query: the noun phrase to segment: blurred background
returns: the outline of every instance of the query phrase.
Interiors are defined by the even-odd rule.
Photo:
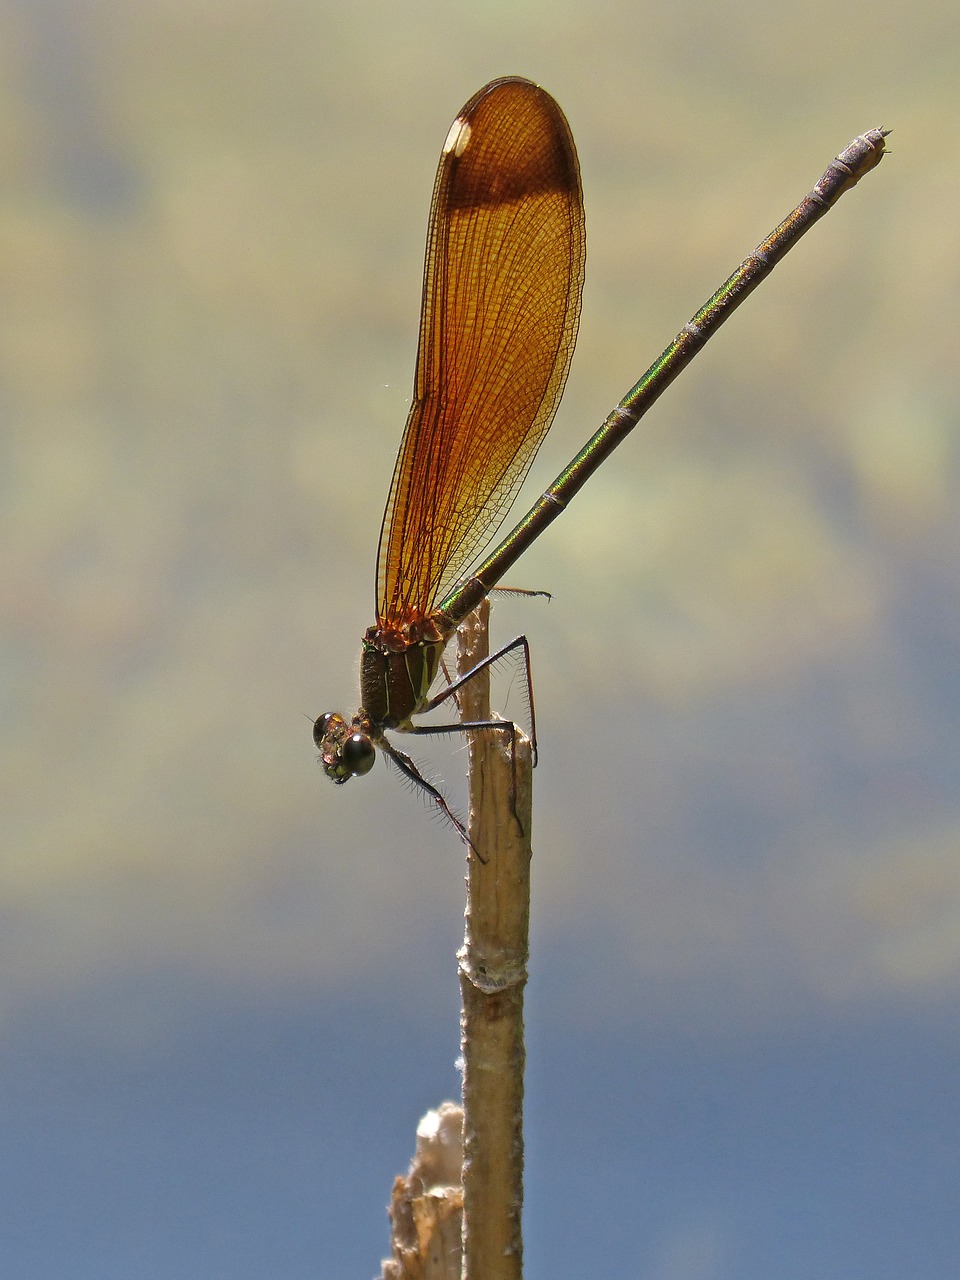
[[[238,0],[0,0],[0,602],[3,624],[0,761],[0,1273],[14,1278],[373,1277],[389,1245],[385,1206],[424,1109],[458,1093],[456,951],[461,938],[463,846],[382,762],[364,781],[336,790],[320,774],[308,721],[325,709],[355,709],[359,636],[373,620],[376,537],[412,385],[427,212],[438,153],[459,106],[489,78],[515,72],[542,82],[564,106],[579,146],[588,219],[587,281],[579,345],[563,406],[523,494],[535,498],[712,290],[809,189],[835,153],[868,127],[892,127],[891,155],[817,227],[723,331],[510,576],[553,601],[497,600],[493,639],[531,638],[539,725],[528,1073],[526,1252],[530,1276],[632,1275],[654,1280],[955,1276],[960,1265],[960,590],[957,583],[960,13],[954,3],[711,3]],[[460,744],[417,740],[414,753],[462,809],[464,757]],[[522,710],[507,678],[501,711]]]

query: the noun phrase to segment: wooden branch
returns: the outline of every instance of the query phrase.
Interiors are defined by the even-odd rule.
[[[463,1280],[522,1280],[523,1075],[525,1058],[523,1031],[523,992],[527,977],[530,889],[532,770],[529,741],[517,731],[512,752],[510,734],[484,730],[470,735],[470,803],[468,830],[475,850],[468,859],[464,944],[458,956],[462,999],[461,1046],[463,1064],[464,1160]],[[462,676],[487,654],[488,601],[484,601],[459,628],[459,672]],[[463,720],[490,720],[488,670],[466,683],[459,697]]]
[[[522,1280],[523,1075],[525,1060],[523,1033],[523,994],[527,973],[530,889],[532,766],[529,741],[517,731],[513,752],[508,732],[479,731],[470,735],[470,801],[468,829],[473,848],[468,858],[464,943],[458,955],[462,1001],[461,1044],[463,1071],[463,1109],[447,1101],[423,1118],[418,1126],[416,1152],[407,1175],[396,1178],[390,1207],[392,1257],[382,1263],[382,1280]],[[488,602],[484,602],[459,628],[458,673],[465,674],[487,655]],[[490,720],[489,669],[470,679],[457,696],[462,720]]]
[[[461,1280],[462,1193],[461,1178],[463,1155],[462,1139],[463,1113],[460,1106],[446,1101],[437,1110],[428,1112],[418,1124],[416,1151],[407,1175],[396,1177],[390,1206],[392,1257],[382,1263],[382,1280]]]

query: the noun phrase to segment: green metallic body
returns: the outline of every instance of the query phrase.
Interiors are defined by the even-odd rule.
[[[315,721],[314,736],[326,775],[338,783],[370,771],[377,747],[386,752],[409,778],[426,790],[467,839],[466,833],[437,790],[422,777],[411,760],[386,740],[384,730],[395,729],[417,732],[410,718],[449,697],[449,689],[431,700],[428,692],[440,669],[443,652],[456,627],[484,599],[537,536],[552,522],[731,313],[751,293],[795,243],[848,190],[879,163],[884,153],[885,130],[874,129],[855,139],[829,166],[812,191],[739,267],[681,331],[560,475],[499,545],[428,614],[405,619],[403,623],[370,627],[363,639],[361,658],[361,708],[350,722],[337,713],[326,713]]]

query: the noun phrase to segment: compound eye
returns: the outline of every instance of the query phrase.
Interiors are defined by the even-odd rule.
[[[369,772],[373,766],[376,756],[376,750],[368,737],[364,734],[357,732],[347,737],[342,746],[341,753],[341,759],[344,770],[353,776],[362,776]]]
[[[313,737],[316,747],[320,750],[324,739],[330,731],[334,723],[341,718],[337,713],[322,713],[315,721],[313,727]]]

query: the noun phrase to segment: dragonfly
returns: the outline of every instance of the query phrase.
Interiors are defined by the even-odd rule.
[[[451,126],[441,152],[429,218],[414,392],[382,521],[378,555],[376,623],[361,638],[360,707],[352,719],[333,711],[316,717],[313,732],[324,774],[339,785],[370,772],[379,750],[435,804],[469,846],[467,832],[443,795],[386,733],[433,734],[492,731],[516,733],[509,720],[419,724],[413,720],[447,703],[480,670],[522,651],[529,688],[530,654],[526,637],[518,636],[457,680],[447,678],[436,693],[446,648],[459,625],[497,585],[527,548],[552,522],[725,320],[817,220],[883,158],[888,130],[877,128],[858,137],[833,160],[809,194],[743,262],[686,325],[522,519],[490,550],[555,415],[570,368],[579,322],[585,263],[585,219],[578,159],[569,123],[551,94],[526,79],[510,76],[489,82],[466,103]],[[535,730],[531,704],[531,740],[536,764]]]

